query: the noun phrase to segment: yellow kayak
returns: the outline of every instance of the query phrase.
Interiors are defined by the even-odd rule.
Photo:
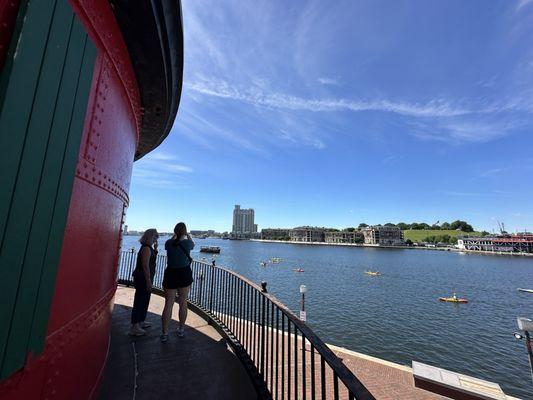
[[[365,271],[365,274],[372,276],[381,276],[382,274],[378,271]]]
[[[439,301],[445,302],[460,303],[468,303],[468,300],[463,298],[445,297],[441,297],[440,296]]]

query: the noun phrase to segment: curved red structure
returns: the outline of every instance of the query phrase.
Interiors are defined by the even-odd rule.
[[[2,82],[0,86],[0,140],[13,148],[4,183],[10,190],[1,200],[0,221],[4,226],[1,233],[0,274],[7,291],[2,292],[2,318],[10,322],[0,333],[1,363],[0,399],[52,399],[95,398],[107,355],[111,309],[115,290],[122,226],[129,200],[128,195],[133,161],[157,146],[168,134],[177,110],[181,88],[183,47],[180,6],[176,1],[139,2],[92,0],[71,0],[67,9],[62,0],[49,3],[46,16],[34,3],[1,0],[0,10],[11,10],[0,14],[0,25],[10,29],[0,32],[0,63]],[[23,72],[33,76],[31,67],[36,56],[41,67],[23,88],[19,83]],[[49,32],[41,52],[29,47],[26,61],[24,47],[38,46],[32,38],[41,37],[44,31]],[[20,118],[26,118],[25,123],[14,123],[12,110],[20,110]],[[26,245],[15,250],[11,243],[15,240]],[[58,134],[64,125],[64,137]],[[58,159],[56,149],[63,151]]]

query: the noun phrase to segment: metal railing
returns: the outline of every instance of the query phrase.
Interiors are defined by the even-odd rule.
[[[200,261],[195,261],[191,264],[194,279],[189,296],[189,304],[194,310],[203,314],[228,340],[237,355],[243,363],[255,384],[261,398],[288,399],[375,399],[368,390],[314,332],[291,311],[267,291],[265,286],[261,287],[230,270]],[[133,250],[121,252],[118,278],[120,283],[132,285],[132,273],[135,268],[137,253]],[[156,274],[152,285],[157,289],[162,289],[163,272],[166,265],[166,256],[158,254]]]

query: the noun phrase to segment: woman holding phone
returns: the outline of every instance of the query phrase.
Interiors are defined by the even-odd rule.
[[[141,336],[146,334],[145,328],[150,327],[150,324],[145,321],[150,300],[153,279],[155,275],[157,251],[157,241],[159,237],[157,230],[152,228],[145,231],[140,239],[141,247],[137,255],[136,267],[133,273],[135,292],[131,318],[131,328],[129,334],[133,336]]]
[[[191,266],[192,259],[189,252],[194,248],[194,243],[187,231],[186,225],[181,221],[174,227],[174,234],[172,238],[166,241],[165,246],[167,253],[167,267],[164,272],[163,287],[165,291],[165,304],[162,315],[162,333],[160,337],[162,342],[168,341],[168,327],[171,319],[173,306],[177,294],[178,298],[179,312],[179,325],[176,332],[179,337],[184,338],[184,328],[187,316],[187,298],[190,286],[193,281]]]

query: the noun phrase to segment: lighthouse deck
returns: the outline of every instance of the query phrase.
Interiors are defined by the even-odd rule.
[[[175,335],[170,335],[167,343],[160,343],[160,316],[165,300],[158,295],[152,295],[147,320],[153,326],[147,330],[147,336],[133,337],[128,336],[134,289],[118,286],[112,317],[111,338],[108,361],[103,375],[99,399],[128,400],[133,398],[139,400],[148,399],[177,398],[181,400],[194,399],[249,399],[258,397],[243,366],[228,346],[225,339],[203,319],[189,310],[185,338],[179,338]],[[177,327],[177,314],[178,308],[177,303],[174,308],[171,329]]]

